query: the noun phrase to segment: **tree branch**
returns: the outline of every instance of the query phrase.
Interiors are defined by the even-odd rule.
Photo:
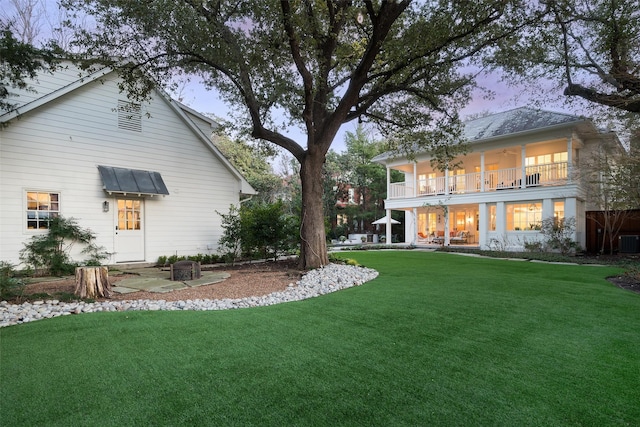
[[[640,113],[640,99],[636,99],[618,94],[609,94],[601,93],[589,88],[583,86],[579,84],[569,84],[564,91],[564,95],[569,96],[578,96],[589,101],[635,113]]]

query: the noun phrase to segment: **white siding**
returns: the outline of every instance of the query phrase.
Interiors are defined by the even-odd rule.
[[[82,76],[86,76],[90,73],[81,70],[71,63],[60,64],[60,69],[55,73],[41,72],[36,80],[25,79],[28,84],[27,89],[22,89],[14,88],[10,89],[11,95],[9,102],[18,106],[21,106],[49,94],[62,89],[78,80]]]
[[[41,190],[61,193],[61,213],[66,217],[75,217],[81,226],[89,228],[98,235],[97,243],[113,252],[116,208],[115,197],[103,192],[97,165],[149,170],[160,172],[171,195],[145,199],[145,260],[154,262],[159,255],[208,253],[207,245],[212,243],[214,250],[221,234],[220,219],[216,211],[227,212],[230,204],[238,204],[241,184],[206,145],[183,121],[159,94],[151,102],[142,105],[142,133],[117,129],[117,99],[126,99],[124,94],[119,94],[114,73],[98,81],[92,82],[42,107],[23,115],[0,132],[0,259],[18,264],[18,252],[33,233],[26,230],[25,217],[25,191]],[[102,202],[110,201],[111,208],[109,213],[102,212]]]
[[[203,133],[207,138],[211,139],[211,136],[215,129],[211,122],[204,120],[200,117],[186,110],[185,113],[189,118]]]

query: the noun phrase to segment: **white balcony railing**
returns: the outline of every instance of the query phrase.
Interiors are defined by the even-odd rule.
[[[432,196],[450,194],[460,194],[524,188],[532,187],[564,185],[568,179],[568,162],[557,163],[529,166],[525,167],[525,178],[523,183],[522,176],[522,168],[512,168],[488,171],[484,171],[484,186],[482,180],[482,173],[476,172],[468,174],[449,176],[447,180],[444,176],[416,181],[417,188],[416,196]],[[414,197],[412,183],[399,182],[390,184],[389,199],[405,198]]]
[[[413,187],[405,185],[405,182],[400,182],[396,183],[391,183],[389,187],[389,193],[388,198],[392,199],[393,198],[405,198],[413,196]]]

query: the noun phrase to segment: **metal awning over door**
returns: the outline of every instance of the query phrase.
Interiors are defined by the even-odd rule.
[[[103,183],[103,189],[110,194],[115,194],[144,196],[169,195],[168,190],[159,172],[122,168],[98,165],[98,169]]]

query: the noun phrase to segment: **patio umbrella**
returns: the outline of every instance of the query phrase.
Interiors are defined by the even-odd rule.
[[[372,223],[372,224],[377,225],[386,225],[387,223],[387,216],[385,216],[373,222]],[[400,222],[392,218],[391,219],[391,224],[400,224]]]

